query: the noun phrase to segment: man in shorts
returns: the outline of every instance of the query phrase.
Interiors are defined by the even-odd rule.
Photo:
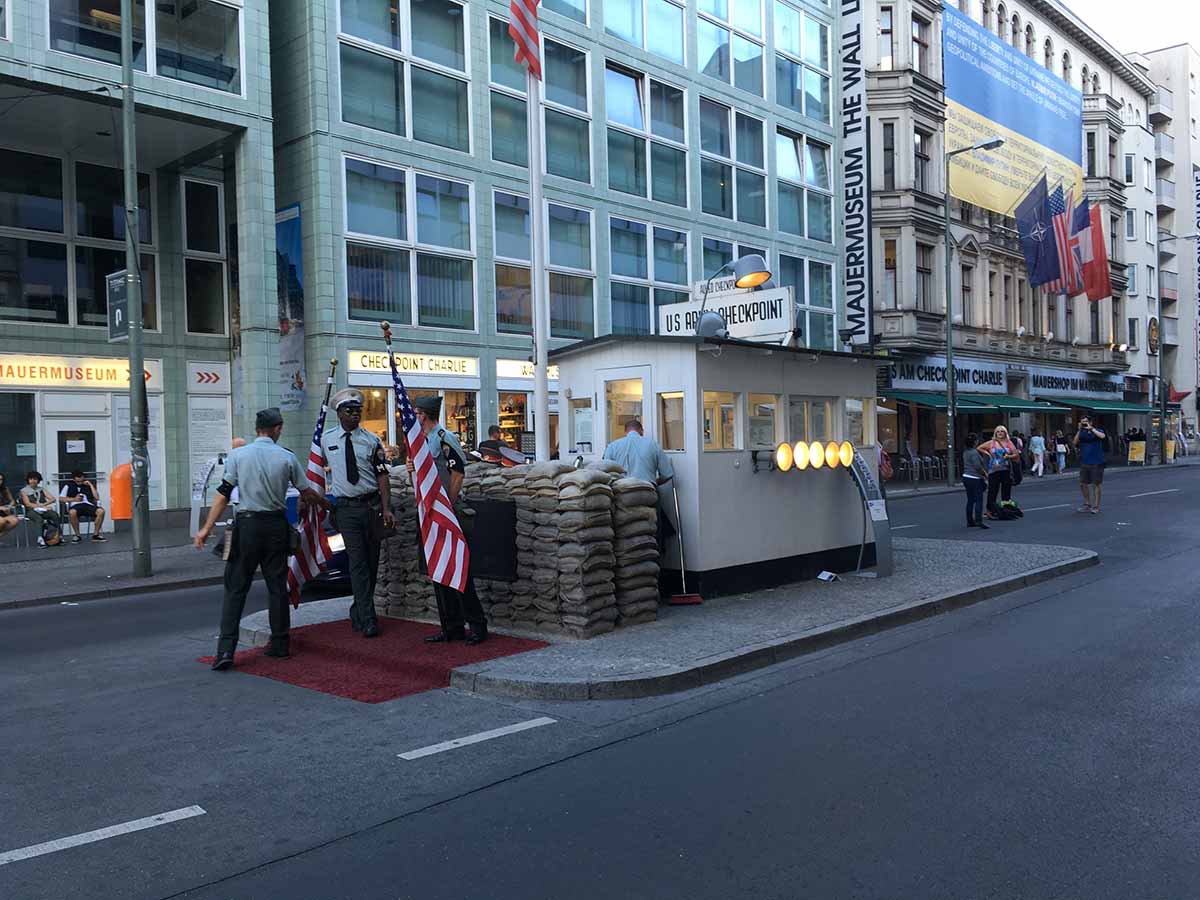
[[[72,481],[67,483],[61,496],[67,502],[69,520],[74,530],[73,543],[81,542],[80,519],[90,520],[94,523],[92,540],[98,542],[107,540],[101,533],[106,511],[98,503],[98,493],[94,484],[86,479],[82,471],[76,470],[71,473]]]
[[[1101,493],[1105,464],[1104,446],[1106,435],[1102,430],[1093,426],[1088,417],[1083,417],[1080,421],[1078,430],[1073,440],[1074,445],[1078,448],[1080,456],[1080,485],[1084,503],[1077,511],[1095,514],[1100,514]]]

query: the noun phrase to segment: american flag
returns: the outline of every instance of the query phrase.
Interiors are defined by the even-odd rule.
[[[1060,278],[1048,281],[1045,288],[1052,293],[1059,293],[1073,296],[1083,291],[1081,274],[1077,268],[1071,246],[1072,226],[1072,217],[1069,211],[1073,208],[1073,191],[1064,199],[1061,184],[1049,195],[1049,204],[1059,264]]]
[[[460,592],[465,591],[469,565],[469,552],[464,534],[455,514],[421,427],[396,367],[394,357],[389,354],[397,407],[407,442],[408,456],[414,465],[413,484],[422,544],[429,577],[434,581]]]
[[[299,606],[301,586],[326,568],[329,558],[332,554],[324,528],[325,511],[315,504],[300,508],[298,529],[301,535],[300,552],[289,560],[288,582],[289,596],[294,608]],[[322,498],[326,493],[325,459],[322,447],[322,440],[328,407],[327,402],[322,404],[310,447],[306,473],[308,484]]]
[[[511,21],[509,27],[509,34],[516,46],[514,57],[516,62],[526,65],[535,78],[540,80],[542,76],[539,49],[537,8],[539,0],[511,0],[510,7]]]

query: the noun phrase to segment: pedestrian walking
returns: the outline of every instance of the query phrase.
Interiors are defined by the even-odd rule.
[[[1045,440],[1038,429],[1035,428],[1029,442],[1032,461],[1031,471],[1036,477],[1040,478],[1044,477],[1044,473],[1046,450],[1046,445]]]
[[[330,474],[330,489],[335,498],[334,521],[344,540],[348,557],[353,599],[349,616],[353,630],[370,639],[380,633],[374,602],[381,543],[384,530],[395,525],[390,506],[390,486],[385,450],[381,440],[374,434],[361,427],[363,393],[348,387],[334,395],[331,402],[339,420],[337,426],[326,431],[321,440]]]
[[[1057,430],[1054,437],[1054,448],[1058,474],[1063,474],[1066,470],[1068,446],[1062,430]]]
[[[434,586],[441,628],[438,632],[425,638],[427,643],[441,643],[463,639],[468,644],[480,644],[488,638],[487,621],[478,596],[472,574],[468,571],[465,591],[460,592],[435,582]],[[441,397],[421,397],[412,403],[451,506],[457,501],[465,473],[465,454],[456,435],[439,425]],[[410,458],[405,465],[411,476],[416,468]],[[423,565],[427,564],[422,548],[420,554]],[[470,624],[469,635],[465,628]]]
[[[1005,503],[1010,503],[1012,486],[1011,463],[1020,457],[1005,426],[1001,425],[994,428],[992,440],[977,447],[977,452],[982,455],[986,463],[988,476],[987,516],[993,519],[1000,518],[1000,507],[997,503],[997,495]]]
[[[1094,427],[1088,417],[1083,417],[1080,421],[1078,430],[1073,440],[1074,445],[1080,449],[1080,487],[1084,503],[1077,511],[1099,515],[1101,500],[1101,490],[1105,467],[1104,444],[1107,435],[1101,429]]]
[[[256,571],[260,568],[267,588],[271,639],[265,655],[277,658],[289,657],[290,611],[288,605],[287,564],[292,535],[297,533],[287,520],[286,505],[289,484],[300,490],[300,503],[328,505],[326,500],[310,488],[303,468],[293,453],[277,444],[284,424],[278,408],[260,410],[256,416],[256,438],[251,444],[232,450],[226,458],[223,479],[205,523],[193,538],[194,547],[202,549],[216,522],[222,518],[235,487],[240,492],[230,554],[225,566],[223,602],[217,651],[212,668],[219,671],[232,668],[246,596]]]
[[[984,458],[976,449],[979,437],[974,433],[969,433],[965,440],[965,449],[963,455],[963,482],[967,497],[966,506],[967,527],[990,528],[983,522],[983,497],[988,484],[988,477]]]

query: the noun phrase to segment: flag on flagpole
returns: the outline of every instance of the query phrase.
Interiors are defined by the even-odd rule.
[[[1073,207],[1073,190],[1065,199],[1060,184],[1049,196],[1048,208],[1052,216],[1052,228],[1055,240],[1059,272],[1058,278],[1052,280],[1045,285],[1051,292],[1064,294],[1069,297],[1079,293],[1082,289],[1075,270],[1071,248],[1071,211]]]
[[[1077,294],[1085,291],[1084,276],[1085,250],[1090,254],[1090,203],[1085,197],[1081,204],[1074,209],[1071,218],[1071,229],[1070,245],[1072,269],[1072,294]]]
[[[393,357],[389,351],[391,370],[396,398],[396,407],[407,442],[408,456],[414,467],[412,481],[422,545],[429,577],[434,581],[460,592],[465,591],[469,565],[469,552],[466,540],[440,476],[425,436],[401,379]]]
[[[1111,273],[1106,248],[1100,206],[1093,206],[1090,210],[1090,227],[1086,230],[1087,238],[1081,240],[1081,248],[1086,240],[1088,251],[1083,263],[1082,277],[1083,285],[1081,289],[1086,291],[1089,300],[1096,301],[1112,295]]]
[[[299,553],[289,559],[288,582],[289,597],[294,607],[298,607],[302,585],[325,569],[332,554],[324,529],[325,511],[316,504],[299,507],[299,522],[298,527],[301,537]],[[325,459],[322,444],[329,395],[328,390],[318,417],[309,451],[306,473],[308,484],[319,496],[324,497],[326,492]]]
[[[1016,222],[1031,285],[1036,287],[1058,279],[1060,275],[1057,251],[1049,206],[1048,187],[1044,173],[1018,205],[1016,212]]]
[[[516,46],[514,58],[517,63],[526,66],[534,78],[542,79],[539,48],[537,7],[539,0],[510,0],[510,15],[509,34]]]

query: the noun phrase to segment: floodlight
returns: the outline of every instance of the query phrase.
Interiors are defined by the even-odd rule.
[[[830,468],[836,468],[840,462],[839,455],[839,446],[836,442],[830,441],[825,445],[824,452],[826,465]]]
[[[840,446],[838,453],[841,464],[845,467],[850,467],[854,459],[854,448],[850,441],[843,441]]]
[[[809,463],[812,468],[818,469],[824,466],[825,462],[825,447],[818,441],[813,441],[809,447]]]
[[[797,470],[803,470],[809,467],[809,448],[805,441],[798,441],[794,444],[793,451],[794,462]]]
[[[775,460],[777,468],[781,471],[785,472],[790,470],[793,466],[794,458],[792,447],[789,443],[783,442],[778,445],[775,452]]]

